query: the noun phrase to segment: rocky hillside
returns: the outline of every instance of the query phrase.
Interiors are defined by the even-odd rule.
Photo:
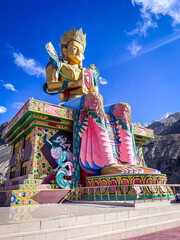
[[[5,142],[2,138],[2,132],[4,128],[5,128],[8,123],[7,121],[5,124],[4,122],[1,126],[0,124],[0,146],[4,144],[5,144]]]
[[[175,123],[171,124],[171,126],[167,128],[165,128],[162,132],[161,130],[160,135],[176,134],[180,134],[180,120],[176,121]]]
[[[148,166],[159,170],[163,173],[167,174],[168,179],[168,183],[180,183],[180,134],[172,134],[168,135],[160,136],[155,136],[155,139],[153,140],[143,147],[144,157],[146,162]]]
[[[168,117],[165,119],[157,121],[155,121],[147,127],[154,130],[154,134],[157,135],[163,135],[162,133],[165,131],[170,129],[176,122],[180,120],[180,112],[179,112],[172,114]],[[173,134],[177,133],[176,131],[177,129],[173,132]],[[169,134],[171,133],[166,133]]]
[[[6,179],[8,167],[10,154],[11,147],[8,146],[2,138],[2,132],[5,127],[7,124],[7,122],[1,125],[0,126],[0,183],[4,180],[2,179]]]
[[[144,157],[148,166],[159,170],[163,173],[167,174],[168,179],[168,183],[180,183],[180,112],[179,112],[169,116],[169,117],[163,120],[157,121],[148,126],[148,128],[150,128],[154,130],[155,134],[155,139],[150,142],[143,147]]]

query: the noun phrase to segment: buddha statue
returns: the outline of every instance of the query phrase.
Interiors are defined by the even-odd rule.
[[[99,94],[98,83],[99,71],[93,64],[87,69],[82,67],[82,62],[84,58],[84,53],[86,45],[86,35],[82,33],[82,28],[76,32],[74,26],[67,34],[65,31],[60,43],[62,58],[59,57],[51,43],[49,43],[45,46],[50,57],[46,70],[46,79],[47,83],[44,89],[45,92],[49,91],[51,95],[51,92],[56,90],[60,98],[60,105],[80,111],[79,123],[80,129],[79,134],[81,138],[80,154],[79,161],[83,170],[89,174],[105,174],[120,173],[124,166],[131,166],[131,168],[138,168],[139,162],[137,155],[131,121],[131,110],[129,104],[125,103],[119,103],[107,106],[104,106],[103,101],[103,97]],[[118,138],[119,149],[118,151],[112,150],[112,146],[109,139],[107,116],[111,116],[111,121],[114,121]]]
[[[63,83],[64,81],[68,80],[67,86],[65,91],[59,93],[60,102],[64,102],[68,100],[80,97],[90,92],[94,92],[98,91],[97,88],[97,84],[92,81],[92,79],[89,79],[89,71],[82,68],[82,62],[84,58],[84,53],[86,45],[86,35],[83,34],[82,27],[79,31],[75,31],[75,28],[73,27],[70,32],[64,34],[59,45],[61,48],[62,57],[60,70],[58,69],[54,60],[51,60],[48,64],[46,70],[46,76],[47,86],[49,91],[59,90],[62,89]],[[47,48],[51,53],[55,51],[51,43],[47,44]],[[91,65],[91,71],[97,73],[95,66]],[[91,81],[93,82],[86,82]]]

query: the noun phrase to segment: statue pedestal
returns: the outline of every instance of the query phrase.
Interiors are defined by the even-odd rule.
[[[29,99],[21,109],[5,128],[3,132],[3,138],[12,146],[9,164],[9,173],[8,180],[3,183],[0,188],[0,205],[12,206],[29,205],[33,205],[47,203],[57,203],[62,202],[64,198],[68,198],[68,194],[70,189],[82,183],[85,177],[80,175],[79,154],[80,151],[78,129],[79,131],[78,116],[76,110],[71,109],[47,103],[32,99]],[[132,173],[132,166],[125,166],[119,165],[130,172],[125,171],[123,173],[94,176],[90,176],[86,177],[86,186],[90,187],[97,186],[104,186],[101,193],[97,189],[96,199],[108,199],[109,196],[112,199],[122,199],[125,193],[127,200],[134,199],[136,193],[132,188],[133,185],[144,184],[165,184],[167,179],[165,175],[161,174],[143,173]],[[56,181],[56,174],[55,169],[57,169],[59,159],[62,154],[62,144],[66,143],[66,140],[72,143],[68,145],[68,151],[74,170],[70,188],[60,188]],[[153,138],[153,130],[133,126],[135,142],[138,150],[139,165],[137,168],[146,168],[142,152],[142,145]],[[152,187],[144,187],[145,194],[140,187],[139,198],[153,198],[167,198],[167,193],[170,198],[173,192],[162,187]],[[119,145],[117,138],[115,126],[110,116],[107,116],[108,122],[108,128],[109,140],[112,146],[113,151],[116,158],[116,151],[120,152]],[[90,191],[89,195],[85,194],[84,199],[94,199],[94,195]],[[68,176],[65,176],[61,179],[66,182]],[[64,143],[58,142],[60,138]],[[116,185],[123,186],[115,188]],[[110,189],[105,186],[112,186]],[[76,183],[74,186],[74,179]],[[70,146],[72,150],[69,150]]]

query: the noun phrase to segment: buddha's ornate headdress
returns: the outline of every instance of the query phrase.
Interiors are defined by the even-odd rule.
[[[86,44],[86,34],[83,34],[82,28],[78,29],[80,30],[75,31],[75,29],[73,26],[72,29],[68,32],[67,33],[65,32],[63,36],[62,38],[61,36],[61,41],[59,45],[62,49],[64,47],[66,48],[68,46],[69,42],[73,41],[73,40],[78,42],[82,44],[85,50]]]

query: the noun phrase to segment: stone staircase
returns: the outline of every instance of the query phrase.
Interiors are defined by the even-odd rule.
[[[166,229],[180,226],[180,204],[177,203],[171,204],[167,201],[157,201],[159,202],[143,203],[137,203],[135,207],[127,208],[122,211],[118,210],[116,211],[93,214],[88,214],[80,216],[67,216],[48,220],[44,219],[36,221],[28,222],[13,223],[5,225],[0,225],[0,239],[13,240],[11,239],[24,240],[32,239],[35,240],[47,239],[60,240],[97,240],[118,240],[141,235]],[[78,204],[74,204],[75,209]],[[97,205],[93,206],[97,208]]]

